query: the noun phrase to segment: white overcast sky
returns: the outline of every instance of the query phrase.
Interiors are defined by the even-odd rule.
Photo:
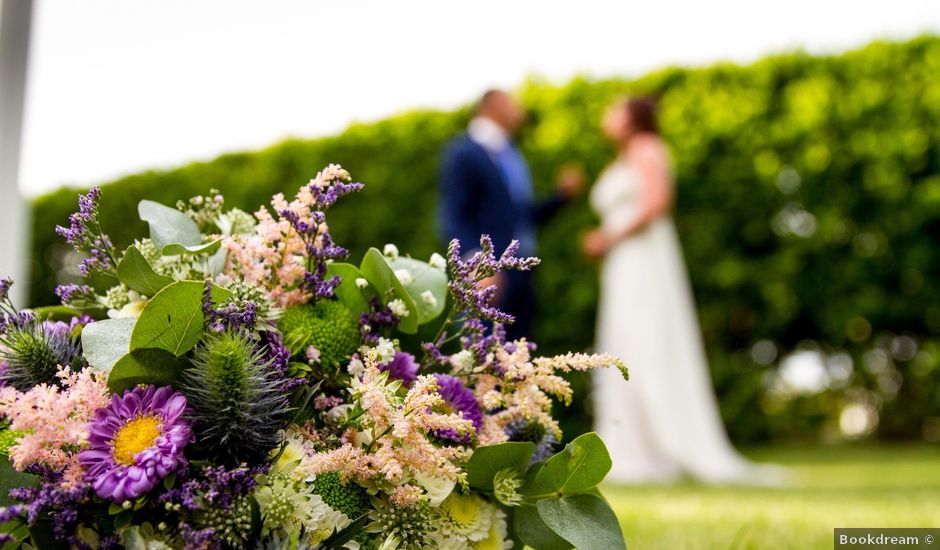
[[[762,55],[800,47],[813,52],[831,52],[857,46],[876,38],[904,38],[924,32],[940,33],[940,0],[646,0],[466,0],[36,0],[19,186],[29,196],[66,184],[88,185],[147,168],[172,166],[230,151],[258,148],[289,136],[312,137],[337,132],[352,121],[373,119],[414,107],[451,107],[469,100],[488,86],[514,86],[533,73],[559,82],[578,73],[593,75],[634,75],[668,64],[700,65],[718,60],[750,61]]]

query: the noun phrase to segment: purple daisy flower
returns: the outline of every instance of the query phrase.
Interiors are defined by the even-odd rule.
[[[182,447],[194,441],[191,425],[185,419],[186,397],[167,386],[157,388],[153,385],[144,387],[139,386],[124,392],[122,396],[114,395],[109,405],[98,410],[95,419],[90,425],[89,448],[79,453],[79,459],[86,472],[86,479],[92,486],[99,497],[117,502],[136,498],[150,491],[160,480],[186,463]]]
[[[453,412],[462,412],[464,419],[470,420],[478,434],[482,426],[483,414],[472,391],[465,387],[459,379],[445,374],[435,374],[440,388],[438,392],[442,397],[449,409]],[[453,430],[443,430],[436,433],[438,437],[466,443],[471,439],[467,434],[462,436]]]
[[[394,357],[390,362],[379,366],[379,370],[388,372],[390,377],[396,379],[400,380],[407,386],[411,386],[416,380],[419,367],[413,355],[403,352],[396,352]]]

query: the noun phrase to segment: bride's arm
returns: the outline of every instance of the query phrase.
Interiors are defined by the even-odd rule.
[[[617,243],[640,231],[671,207],[672,199],[671,177],[665,149],[657,137],[640,136],[634,139],[628,152],[628,160],[635,168],[640,191],[636,212],[632,220],[625,225],[615,229],[607,228],[598,228],[587,235],[584,244],[585,251],[590,256],[601,257]]]

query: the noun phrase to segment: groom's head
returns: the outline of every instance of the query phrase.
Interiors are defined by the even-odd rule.
[[[494,89],[486,92],[481,98],[478,104],[477,111],[478,116],[486,117],[494,122],[511,134],[515,134],[522,126],[527,118],[524,110],[509,93],[502,90]]]

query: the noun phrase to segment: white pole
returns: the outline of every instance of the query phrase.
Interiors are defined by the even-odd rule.
[[[13,290],[13,300],[21,308],[28,294],[27,218],[25,203],[18,189],[19,164],[32,8],[32,0],[0,0],[0,104],[0,277],[10,275],[16,280]]]

